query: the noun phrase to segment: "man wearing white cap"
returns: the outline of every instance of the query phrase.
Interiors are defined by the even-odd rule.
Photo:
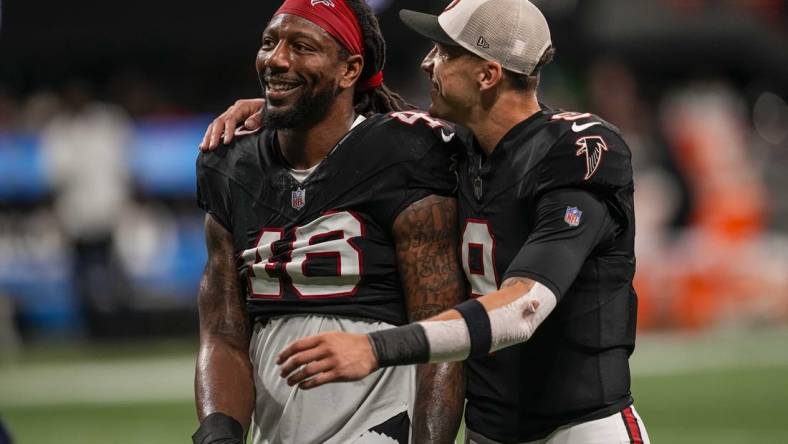
[[[630,151],[614,126],[589,113],[560,112],[541,107],[536,96],[540,68],[551,60],[553,53],[548,24],[539,10],[527,0],[454,0],[439,17],[405,10],[399,15],[407,25],[436,44],[421,65],[432,81],[430,114],[465,126],[456,133],[467,148],[458,168],[463,266],[474,297],[452,309],[425,321],[367,334],[326,333],[294,342],[283,350],[278,359],[288,383],[307,389],[330,382],[360,379],[378,368],[424,362],[467,360],[466,443],[649,443],[648,433],[633,406],[628,359],[634,349],[637,301],[632,282],[635,269],[633,187]]]

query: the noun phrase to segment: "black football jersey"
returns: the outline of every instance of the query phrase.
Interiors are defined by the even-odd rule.
[[[459,201],[462,235],[462,263],[474,297],[496,290],[507,277],[526,276],[552,289],[559,303],[528,341],[468,362],[466,423],[470,429],[500,442],[521,442],[543,438],[563,424],[608,416],[632,403],[628,359],[635,345],[636,296],[631,282],[635,271],[633,189],[630,151],[615,127],[591,114],[563,113],[545,109],[513,127],[487,159],[472,137],[463,136],[468,149],[459,166]]]
[[[337,146],[301,184],[293,178],[277,144],[275,131],[266,131],[236,139],[231,145],[199,156],[197,161],[198,203],[232,234],[238,265],[238,272],[247,290],[247,311],[252,318],[261,318],[296,313],[314,313],[380,320],[397,325],[407,322],[404,300],[397,268],[392,226],[397,215],[410,204],[429,195],[452,195],[456,188],[456,176],[451,159],[457,150],[443,140],[448,139],[441,123],[420,112],[407,111],[369,117],[351,130]]]

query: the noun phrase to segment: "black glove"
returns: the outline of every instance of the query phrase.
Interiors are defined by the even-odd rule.
[[[243,428],[240,423],[233,418],[223,413],[215,412],[204,418],[199,427],[192,437],[193,444],[244,444],[245,438]]]

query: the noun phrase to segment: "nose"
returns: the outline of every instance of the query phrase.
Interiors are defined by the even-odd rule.
[[[273,49],[267,50],[260,49],[258,52],[257,61],[257,65],[258,71],[263,72],[267,69],[276,72],[280,72],[289,70],[290,63],[289,52],[284,41],[279,41]]]
[[[435,47],[425,56],[420,65],[421,69],[428,73],[432,78],[434,67],[434,57],[436,52],[436,48]]]

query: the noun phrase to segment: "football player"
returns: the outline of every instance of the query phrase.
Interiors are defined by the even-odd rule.
[[[615,127],[592,114],[560,112],[539,105],[536,93],[540,70],[553,56],[549,28],[540,11],[527,0],[464,0],[452,2],[439,17],[404,10],[400,15],[407,25],[436,43],[422,64],[433,84],[430,114],[465,126],[457,131],[467,148],[459,167],[459,198],[462,233],[461,256],[473,298],[444,313],[422,322],[363,335],[328,333],[296,341],[281,352],[278,361],[288,382],[309,389],[332,381],[362,378],[372,369],[417,362],[438,362],[468,359],[466,438],[469,443],[529,442],[552,443],[648,443],[648,435],[632,403],[628,359],[634,348],[637,300],[632,284],[635,269],[633,191],[630,151]],[[247,103],[240,103],[228,116],[238,121],[251,113]]]
[[[361,381],[306,391],[281,379],[274,357],[286,344],[302,337],[333,330],[364,334],[432,316],[462,301],[465,292],[458,259],[456,173],[450,169],[454,150],[444,140],[443,124],[424,113],[406,110],[409,106],[381,82],[385,48],[375,16],[363,0],[286,0],[265,28],[256,63],[265,98],[265,130],[242,137],[214,152],[201,154],[197,161],[198,203],[206,211],[205,230],[209,257],[199,291],[200,347],[194,383],[200,425],[192,440],[196,443],[242,443],[249,429],[254,443],[406,443],[412,417],[414,442],[453,442],[462,414],[464,384],[460,364],[389,367]]]

